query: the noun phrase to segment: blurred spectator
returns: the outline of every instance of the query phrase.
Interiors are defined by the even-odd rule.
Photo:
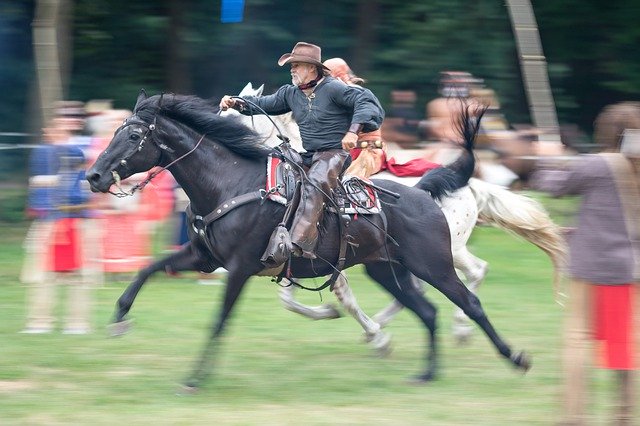
[[[167,219],[173,207],[173,198],[172,189],[174,182],[170,173],[166,172],[158,175],[142,190],[121,198],[108,194],[101,194],[100,211],[102,227],[102,260],[104,272],[117,279],[124,275],[129,275],[148,265],[153,257],[153,238],[156,224]],[[95,157],[107,147],[116,131],[131,114],[129,110],[108,110],[102,112],[93,119],[94,137],[92,148]],[[120,183],[121,188],[128,192],[137,184],[145,180],[148,173],[140,173],[132,176]],[[119,192],[115,187],[113,192]]]
[[[426,119],[421,125],[425,133],[425,137],[430,143],[427,147],[428,153],[426,157],[431,161],[442,164],[448,164],[454,161],[460,153],[459,146],[461,137],[456,127],[463,107],[463,102],[469,102],[471,88],[478,86],[482,80],[476,79],[469,72],[455,71],[444,71],[440,73],[439,92],[441,96],[428,102],[426,106]]]
[[[85,158],[84,150],[89,140],[81,135],[84,124],[84,107],[81,102],[60,102],[56,107],[56,115],[50,126],[44,129],[44,144],[33,151],[30,161],[29,195],[27,213],[34,220],[25,243],[25,260],[21,277],[23,282],[29,285],[27,296],[27,322],[23,333],[47,333],[52,331],[54,326],[54,311],[57,297],[55,289],[58,284],[67,284],[67,311],[64,334],[87,334],[91,329],[91,292],[94,285],[92,270],[87,267],[88,254],[91,244],[86,241],[84,220],[89,214],[89,192],[84,180]]]
[[[420,127],[422,118],[416,107],[417,96],[415,92],[410,90],[393,90],[391,93],[391,105],[387,114],[381,130],[383,139],[389,141],[406,148],[414,147],[420,142],[422,134]]]
[[[173,221],[174,223],[173,250],[177,250],[189,241],[188,230],[188,219],[186,213],[186,209],[189,203],[189,199],[184,191],[177,183],[174,188],[174,196],[175,200],[174,215]],[[219,268],[211,273],[198,272],[198,284],[205,285],[221,285],[227,274],[227,270],[223,268]],[[178,273],[173,275],[179,276]]]
[[[173,239],[173,246],[174,250],[178,250],[181,246],[189,241],[188,230],[187,228],[188,224],[188,220],[186,212],[186,209],[189,203],[189,199],[182,187],[176,184],[174,190],[175,203],[174,206],[174,219],[175,227]]]
[[[432,141],[441,142],[452,142],[457,143],[460,137],[455,127],[457,118],[460,113],[460,100],[468,99],[471,91],[473,87],[477,87],[482,81],[473,77],[470,73],[466,72],[452,71],[442,71],[440,77],[440,83],[439,92],[441,96],[428,102],[426,106],[426,113],[427,121],[425,124],[427,139]]]
[[[622,134],[627,129],[640,129],[640,102],[620,102],[605,107],[596,118],[594,125],[594,139],[599,148],[605,150],[615,150]]]
[[[568,303],[565,315],[563,349],[563,406],[564,424],[587,424],[588,388],[587,370],[590,341],[596,340],[599,365],[603,368],[615,370],[617,382],[615,425],[631,425],[635,420],[634,413],[637,397],[635,393],[633,372],[638,366],[637,340],[640,327],[638,320],[640,305],[639,282],[640,200],[638,173],[640,169],[640,137],[623,139],[621,154],[615,152],[578,156],[562,165],[551,159],[541,160],[539,169],[530,180],[533,186],[554,196],[579,195],[581,199],[577,226],[569,235],[570,257]]]

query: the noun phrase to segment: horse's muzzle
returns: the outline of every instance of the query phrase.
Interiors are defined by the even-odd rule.
[[[91,191],[95,193],[98,192],[106,193],[109,189],[112,183],[113,178],[108,173],[105,177],[93,169],[89,169],[86,175],[86,179],[89,183]]]

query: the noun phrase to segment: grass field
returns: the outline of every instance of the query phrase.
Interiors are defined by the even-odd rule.
[[[441,376],[426,386],[407,385],[406,379],[423,368],[425,332],[411,314],[404,312],[390,325],[394,350],[387,359],[376,358],[362,340],[360,328],[352,318],[314,322],[284,310],[278,300],[276,284],[258,277],[250,282],[228,328],[213,376],[196,395],[178,396],[179,383],[187,375],[202,346],[222,295],[223,287],[197,285],[194,277],[171,278],[157,276],[140,294],[130,314],[135,320],[133,332],[121,338],[107,338],[105,329],[116,301],[127,283],[111,282],[96,290],[95,333],[87,336],[18,334],[24,324],[25,290],[18,279],[25,226],[1,227],[3,243],[0,247],[0,425],[147,425],[338,425],[547,425],[556,422],[559,411],[559,334],[562,308],[555,303],[551,283],[551,265],[538,249],[493,228],[478,228],[473,235],[471,250],[490,262],[490,271],[479,295],[494,326],[515,349],[526,349],[533,356],[533,368],[524,376],[500,358],[478,328],[468,346],[457,346],[450,332],[452,305],[431,288],[427,294],[439,307],[439,332],[441,348]],[[362,307],[371,314],[385,305],[389,298],[373,283],[366,280],[359,268],[352,268],[348,277]],[[609,375],[598,371],[592,409],[596,424],[603,424],[609,411]],[[298,292],[302,302],[320,304],[318,293]],[[323,301],[333,301],[335,296],[325,291]]]

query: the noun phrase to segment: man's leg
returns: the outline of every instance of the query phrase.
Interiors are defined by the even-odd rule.
[[[632,340],[631,345],[636,348],[632,353],[632,369],[616,371],[619,389],[619,408],[617,424],[624,425],[633,425],[636,418],[637,420],[637,402],[638,398],[637,391],[637,374],[636,372],[640,365],[640,285],[636,284],[631,288],[631,294],[632,300],[631,304],[632,324]]]
[[[587,367],[591,345],[591,324],[590,320],[592,307],[591,302],[592,297],[591,286],[588,282],[572,279],[569,284],[569,295],[564,322],[562,359],[563,377],[563,410],[564,424],[572,424],[581,425],[586,422],[586,409],[588,396],[587,383]]]
[[[54,318],[53,313],[56,296],[56,274],[48,271],[52,268],[49,260],[54,226],[54,221],[47,221],[37,220],[33,223],[27,243],[28,247],[25,256],[33,256],[32,262],[24,265],[25,268],[32,268],[31,272],[23,270],[22,280],[28,284],[26,293],[27,315],[26,326],[22,333],[46,333],[51,332],[54,326]]]
[[[318,226],[323,213],[325,195],[330,197],[332,188],[337,187],[339,176],[349,156],[347,152],[341,149],[334,149],[315,153],[313,157],[313,162],[307,173],[307,179],[304,183],[302,198],[293,220],[291,231],[291,237],[294,248],[300,254],[307,258],[316,258],[314,253],[318,239]]]
[[[635,418],[634,413],[635,407],[635,385],[634,381],[633,370],[617,370],[616,373],[617,386],[619,391],[619,399],[616,403],[618,411],[616,414],[616,425],[632,425]]]
[[[42,277],[42,279],[29,285],[27,291],[27,319],[25,328],[21,333],[33,334],[44,333],[48,333],[52,331],[54,326],[54,310],[56,299],[57,274],[52,272],[47,272]]]
[[[92,300],[93,290],[97,283],[96,280],[99,275],[95,267],[95,253],[91,253],[95,246],[95,240],[94,236],[88,233],[86,229],[91,229],[85,219],[78,218],[73,221],[73,225],[75,229],[73,246],[75,252],[75,256],[78,260],[75,271],[65,274],[67,287],[67,310],[66,323],[63,333],[68,334],[88,334],[91,330],[91,321],[90,317],[92,310]]]
[[[66,307],[67,311],[65,327],[63,331],[64,334],[86,334],[91,332],[91,315],[93,302],[92,298],[93,292],[93,285],[85,280],[81,271],[66,274],[67,294],[67,303]]]

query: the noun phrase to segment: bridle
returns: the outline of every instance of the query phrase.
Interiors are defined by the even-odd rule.
[[[128,196],[133,196],[136,191],[141,190],[154,178],[161,173],[196,150],[204,139],[207,133],[204,133],[193,148],[184,154],[167,164],[148,174],[145,180],[135,185],[128,191],[123,188],[120,183],[121,179],[117,171],[113,170],[111,172],[114,179],[114,185],[118,188],[118,192],[108,191],[111,194],[121,198]],[[154,118],[152,124],[148,124],[135,116],[125,119],[124,123],[115,132],[116,135],[125,128],[132,125],[137,125],[147,128],[138,145],[131,154],[119,161],[119,165],[126,168],[129,160],[138,152],[142,150],[146,141],[151,138],[152,132],[156,129],[157,115]],[[172,148],[162,143],[155,145],[161,150],[160,157],[164,151],[172,153],[176,152]]]

